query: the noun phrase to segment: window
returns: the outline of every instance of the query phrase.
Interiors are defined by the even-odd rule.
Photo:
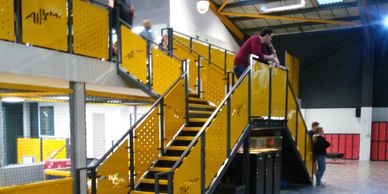
[[[40,116],[40,135],[43,136],[54,136],[54,110],[53,106],[41,106],[40,108],[39,106]]]

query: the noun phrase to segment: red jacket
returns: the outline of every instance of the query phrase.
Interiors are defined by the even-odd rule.
[[[266,48],[262,43],[261,45],[261,40],[259,36],[257,35],[253,35],[255,36],[251,36],[246,42],[245,41],[236,55],[234,63],[236,64],[234,65],[239,65],[245,67],[245,68],[248,67],[250,54],[254,54],[258,56],[262,59],[264,58],[264,53],[266,53]]]

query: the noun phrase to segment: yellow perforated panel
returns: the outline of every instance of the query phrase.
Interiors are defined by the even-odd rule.
[[[184,45],[185,47],[190,48],[190,41],[189,39],[178,35],[174,35],[173,37],[174,41],[179,41],[179,43]]]
[[[287,124],[290,131],[292,135],[294,140],[296,139],[296,125],[297,127],[296,119],[296,115],[297,111],[296,110],[296,102],[293,96],[292,95],[290,88],[288,90],[288,106],[287,111],[288,109],[287,120],[288,118]]]
[[[130,29],[122,25],[121,28],[122,37],[121,41],[122,49],[122,64],[123,68],[127,70],[129,74],[135,77],[145,84],[147,83],[147,66],[146,61],[147,63],[146,43],[144,39],[130,31]]]
[[[293,77],[292,86],[294,90],[295,95],[298,96],[299,92],[299,74],[300,60],[298,58],[294,57],[293,64],[293,72],[294,76]]]
[[[203,57],[207,58],[208,60],[209,56],[209,49],[208,45],[205,45],[199,42],[195,41],[193,41],[192,46],[194,51],[198,53]]]
[[[185,97],[184,99],[185,94],[185,90],[184,79],[181,79],[173,89],[166,95],[164,103],[165,103],[164,109],[165,113],[165,144],[167,144],[181,127],[185,122]]]
[[[232,148],[237,141],[246,126],[247,126],[248,122],[248,84],[249,80],[246,76],[243,81],[238,87],[232,95],[231,100],[231,144],[230,142],[231,148]]]
[[[261,63],[256,63],[253,65],[252,78],[252,83],[251,88],[252,96],[251,101],[252,99],[252,105],[251,109],[252,113],[252,116],[268,116],[269,106],[269,80],[270,76],[269,69],[270,68],[268,65]]]
[[[224,69],[225,65],[225,51],[220,50],[216,48],[212,48],[211,51],[211,59],[212,63],[216,64],[216,65],[222,69]]]
[[[217,116],[212,122],[210,126],[206,130],[206,141],[205,146],[206,144],[205,151],[206,155],[205,162],[205,167],[206,171],[205,173],[206,177],[205,179],[206,183],[205,184],[206,188],[208,187],[223,163],[227,156],[226,149],[226,140],[227,110],[225,104]]]
[[[44,181],[33,183],[14,186],[5,187],[1,187],[0,189],[0,193],[3,194],[21,194],[19,193],[28,194],[73,194],[73,179],[71,178],[64,178],[62,179]]]
[[[189,154],[183,161],[183,162],[179,168],[175,171],[173,179],[174,181],[174,189],[173,189],[175,194],[184,194],[182,193],[191,194],[197,194],[201,193],[201,170],[200,172],[201,166],[201,141],[200,138],[196,145],[192,148]]]
[[[58,50],[66,51],[68,47],[67,26],[67,6],[66,8],[67,0],[36,0],[34,1],[22,1],[22,37],[23,43],[30,43],[34,45],[45,47]]]
[[[197,61],[197,56],[193,53],[190,52],[187,48],[183,47],[180,43],[176,42],[174,42],[174,52],[173,50],[174,55],[180,58],[181,59],[189,59],[189,86],[192,90],[196,91],[197,89],[197,83],[198,75],[197,64],[196,59]]]
[[[108,10],[104,9],[81,0],[73,0],[73,28],[74,34],[73,41],[74,53],[88,56],[92,57],[108,59]]]
[[[158,113],[160,108],[156,107],[151,112],[143,121],[138,128],[135,129],[134,153],[135,169],[135,183],[137,183],[141,177],[145,172],[157,158],[159,154],[160,143],[159,138],[159,132],[160,122]]]
[[[17,150],[18,160],[18,164],[22,164],[23,160],[23,157],[33,157],[35,162],[39,162],[41,161],[40,154],[40,139],[38,138],[17,138]]]
[[[297,146],[302,159],[305,160],[305,142],[306,128],[305,128],[302,116],[299,112],[298,115],[298,119],[297,140]]]
[[[235,55],[233,54],[227,53],[227,71],[233,71],[234,65]]]
[[[55,156],[53,159],[65,159],[66,157],[66,147],[65,149],[66,141],[64,140],[46,139],[42,141],[43,149],[42,147],[43,155],[43,161],[45,161]]]
[[[129,190],[129,173],[128,168],[129,170],[128,160],[129,162],[128,153],[128,140],[125,140],[106,160],[97,170],[98,182],[97,192],[100,194],[110,194],[114,193],[121,194],[127,194]]]
[[[286,113],[285,114],[286,98],[286,93],[287,81],[286,83],[287,76],[286,71],[279,69],[275,68],[272,68],[272,99],[271,116],[274,117],[284,117]]]
[[[0,39],[15,41],[16,37],[15,38],[14,23],[14,1],[12,0],[0,0]]]
[[[201,69],[202,86],[203,96],[206,100],[215,103],[217,106],[223,100],[225,96],[226,78],[224,72],[213,66],[208,64],[206,60],[202,60],[201,63],[202,68]]]
[[[309,172],[310,176],[312,175],[313,169],[312,171],[313,161],[313,155],[312,142],[310,138],[308,137],[305,139],[307,140],[306,143],[306,166]]]
[[[182,70],[181,69],[181,64],[178,60],[174,59],[171,58],[162,51],[154,48],[152,49],[153,73],[153,90],[154,90],[160,94],[162,94],[178,79],[181,74]]]

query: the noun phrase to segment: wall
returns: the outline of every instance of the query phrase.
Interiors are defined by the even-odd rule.
[[[383,28],[385,29],[380,29],[376,31],[376,37],[375,35],[376,40],[375,51],[374,82],[373,95],[373,106],[376,107],[388,107],[388,78],[387,74],[388,70],[388,58],[387,60],[388,52],[388,28]]]
[[[230,50],[236,51],[240,48],[228,30],[213,12],[210,10],[204,15],[199,14],[196,9],[196,1],[192,0],[170,0],[170,25],[175,30],[194,37],[198,35],[200,39],[208,39],[210,43],[223,47]]]
[[[142,26],[142,21],[145,19],[150,19],[153,23],[154,24],[163,24],[168,25],[170,21],[170,13],[169,15],[170,8],[170,1],[166,0],[133,0],[133,2],[135,9],[135,14],[134,23],[133,21],[134,26]]]
[[[388,108],[384,108],[378,107],[380,108],[373,108],[373,113],[372,120],[375,121],[388,121]]]

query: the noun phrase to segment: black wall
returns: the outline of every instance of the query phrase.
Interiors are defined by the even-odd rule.
[[[302,108],[353,108],[361,106],[362,65],[362,55],[365,44],[364,40],[363,31],[360,27],[350,29],[320,32],[314,32],[280,36],[276,36],[272,39],[282,61],[284,61],[284,54],[287,49],[292,54],[300,58],[301,61],[299,82],[300,86],[299,97],[302,98]],[[384,57],[387,57],[386,49],[380,49],[383,47],[387,47],[388,41],[382,41],[383,36],[387,40],[388,30],[374,35],[377,40],[375,60],[374,103],[377,106],[388,106],[388,66]]]

